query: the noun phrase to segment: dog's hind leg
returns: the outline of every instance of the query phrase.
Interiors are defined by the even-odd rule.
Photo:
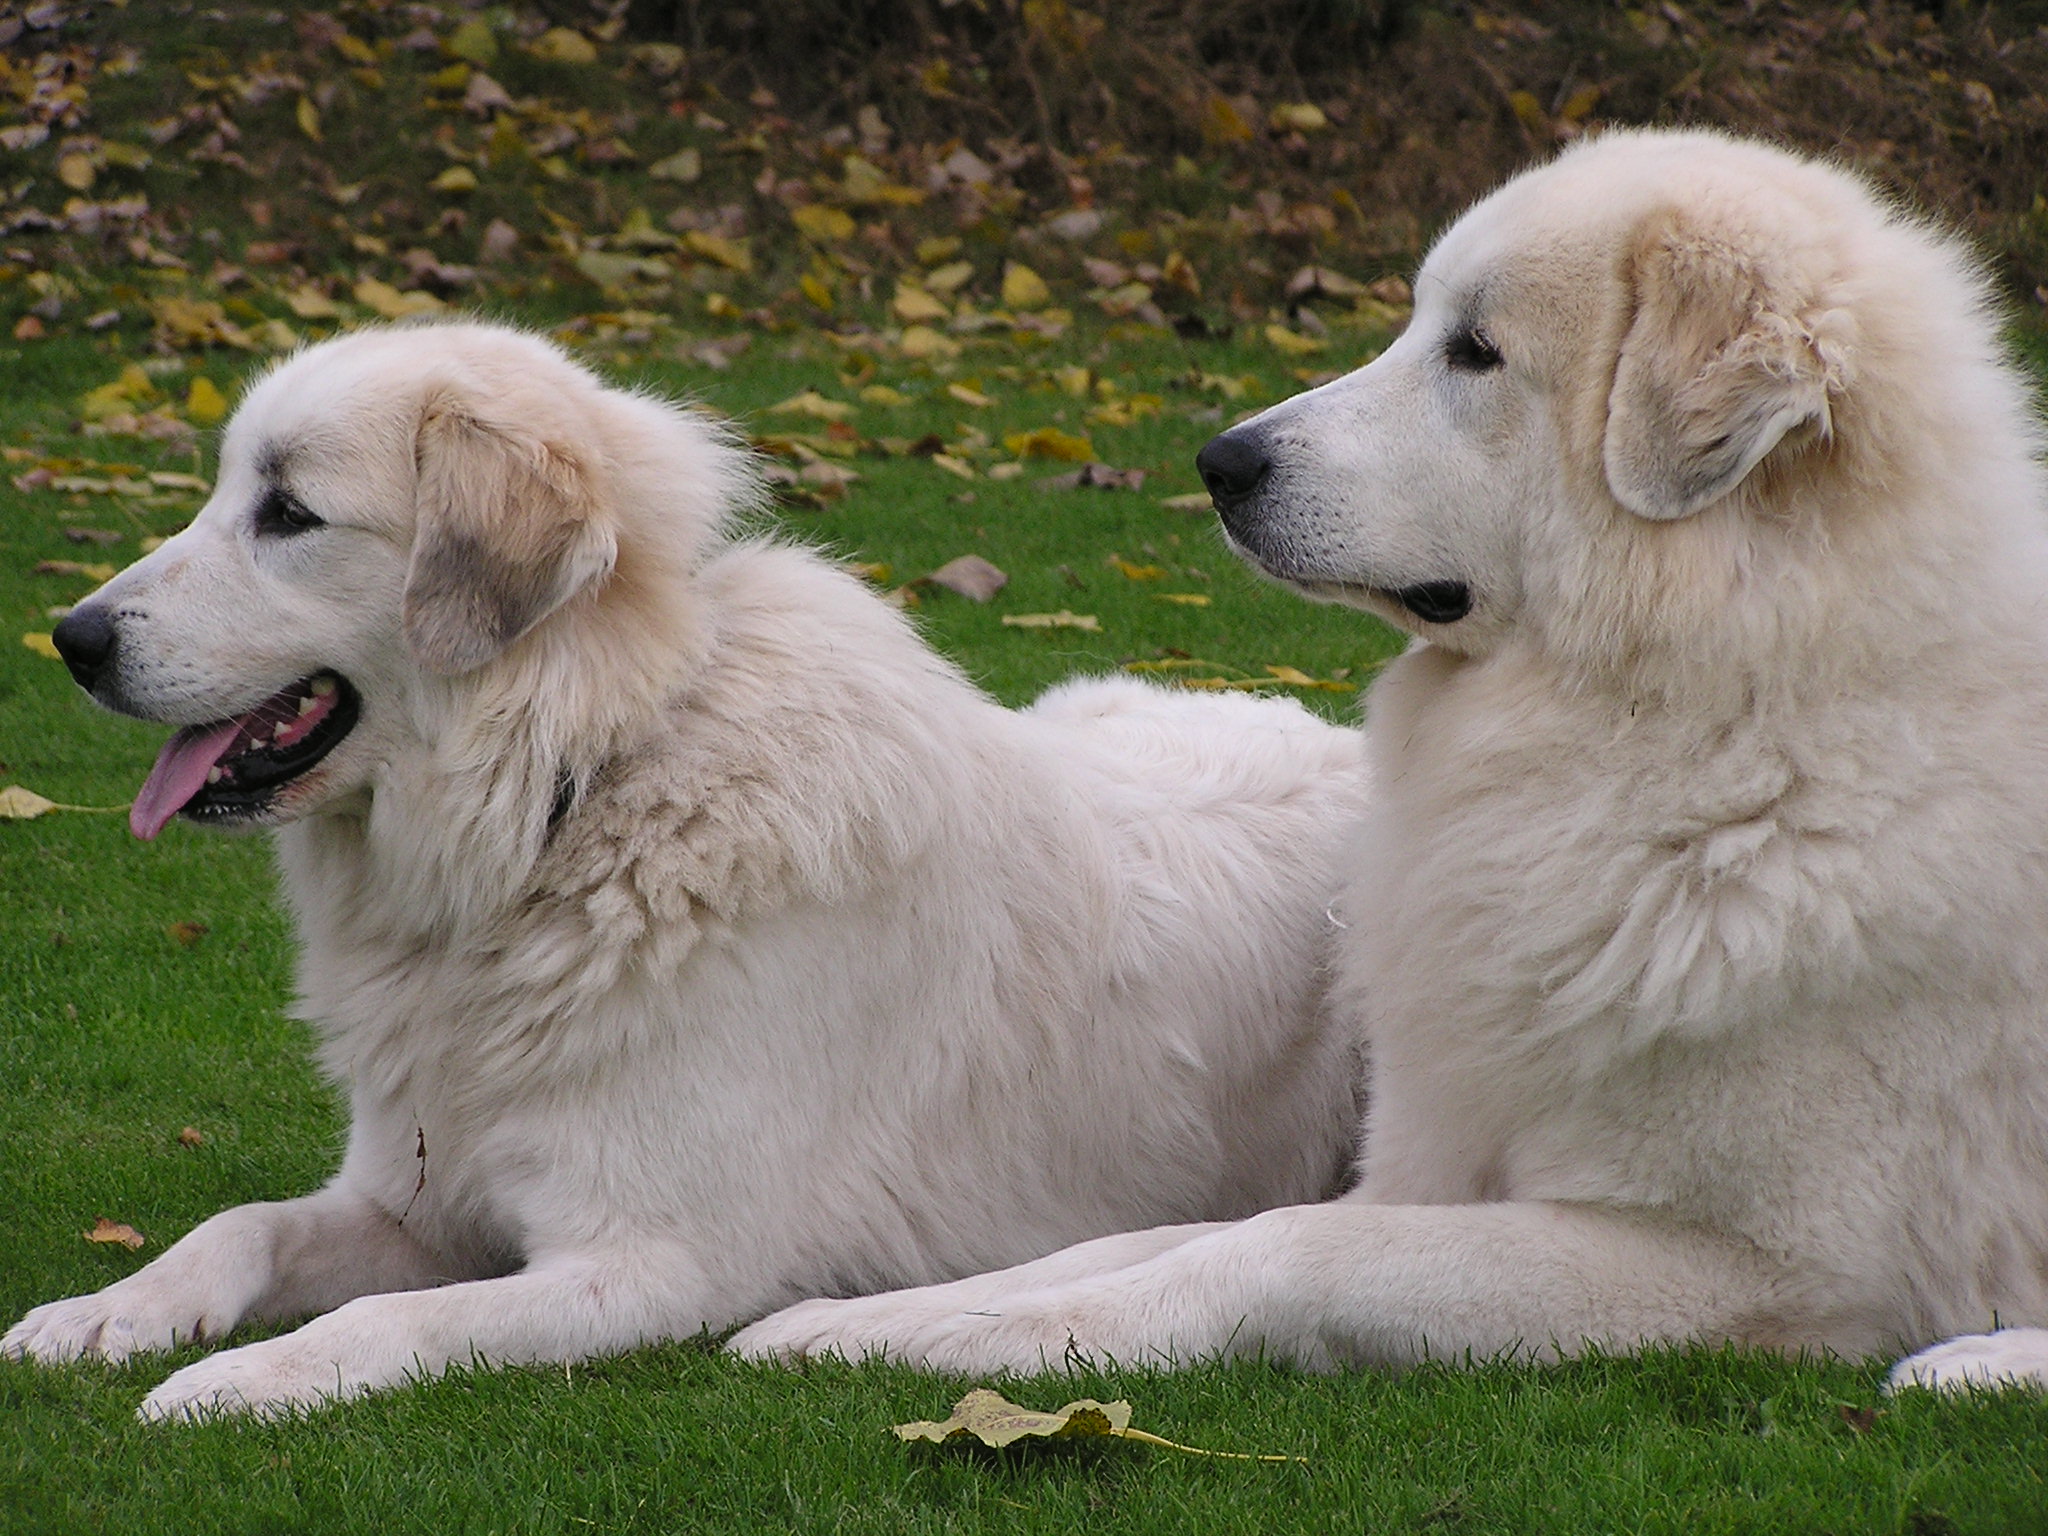
[[[218,1338],[246,1319],[289,1320],[329,1309],[364,1294],[429,1286],[449,1278],[445,1267],[380,1207],[333,1186],[301,1199],[239,1206],[211,1217],[138,1272],[95,1293],[35,1307],[0,1340],[0,1355],[54,1362],[90,1356],[118,1362],[133,1354]]]
[[[705,1285],[687,1257],[669,1250],[653,1255],[545,1259],[516,1274],[401,1293],[362,1296],[284,1335],[213,1355],[175,1373],[144,1400],[143,1419],[289,1412],[439,1374],[452,1364],[512,1364],[579,1360],[697,1331],[706,1324]]]

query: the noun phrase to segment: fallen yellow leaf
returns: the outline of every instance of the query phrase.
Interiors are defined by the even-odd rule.
[[[1007,1447],[1021,1440],[1055,1440],[1082,1437],[1122,1438],[1190,1454],[1227,1459],[1270,1462],[1304,1461],[1299,1457],[1210,1451],[1177,1443],[1130,1426],[1131,1404],[1122,1399],[1106,1403],[1091,1399],[1077,1400],[1051,1412],[1033,1411],[1010,1402],[991,1389],[972,1388],[956,1404],[951,1417],[941,1422],[921,1421],[892,1426],[898,1439],[943,1444],[970,1438],[992,1448]]]
[[[551,62],[574,65],[586,65],[596,62],[598,55],[596,47],[586,37],[570,28],[557,26],[547,30],[529,46],[529,50],[535,57]]]
[[[973,277],[974,269],[972,263],[962,260],[936,267],[925,275],[925,287],[936,293],[949,294],[961,287]]]
[[[1276,104],[1270,111],[1269,122],[1274,131],[1318,132],[1328,127],[1329,121],[1324,112],[1312,102]]]
[[[1062,628],[1089,631],[1099,631],[1101,627],[1098,618],[1093,615],[1078,615],[1067,610],[1049,613],[1006,614],[1000,619],[1003,625],[1011,627],[1042,629]]]
[[[739,241],[698,230],[690,230],[683,233],[682,240],[687,249],[733,271],[745,274],[753,271],[753,258],[748,248]]]
[[[118,1244],[132,1250],[141,1248],[146,1241],[142,1235],[126,1223],[118,1223],[104,1217],[99,1217],[94,1228],[82,1235],[87,1242],[106,1244]]]
[[[221,420],[229,407],[225,396],[207,377],[200,375],[193,378],[188,389],[184,413],[195,424],[203,426],[211,425]]]
[[[56,803],[20,785],[10,785],[0,789],[0,820],[33,819],[58,808]]]
[[[1004,448],[1017,458],[1037,458],[1084,463],[1095,460],[1095,451],[1090,439],[1049,425],[1026,432],[1009,434],[1003,438]]]
[[[892,313],[905,322],[925,322],[947,319],[951,312],[944,303],[924,288],[905,280],[899,280],[891,305]]]
[[[22,636],[22,644],[36,654],[51,660],[61,659],[49,633],[45,632],[28,632]]]
[[[904,357],[917,361],[958,356],[962,344],[927,325],[913,324],[905,327],[898,345]]]
[[[830,285],[814,273],[805,273],[799,277],[799,289],[811,303],[819,309],[829,311],[835,308],[836,301]]]
[[[446,53],[479,67],[486,66],[494,60],[498,50],[495,36],[489,23],[480,17],[459,24],[442,45]]]
[[[1192,607],[1206,607],[1211,605],[1211,599],[1207,594],[1182,592],[1152,594],[1156,600]]]
[[[1327,344],[1318,339],[1301,335],[1278,323],[1269,323],[1264,328],[1264,334],[1267,341],[1277,349],[1290,355],[1300,356],[1323,351]]]
[[[841,421],[852,415],[855,408],[849,403],[830,399],[813,390],[806,390],[766,409],[772,414],[800,414],[827,421]]]
[[[341,312],[339,306],[320,290],[309,283],[288,291],[284,296],[286,303],[296,315],[303,319],[316,320],[337,318]]]
[[[648,166],[648,174],[654,178],[686,184],[696,182],[702,175],[702,153],[694,147],[686,147]]]
[[[409,290],[402,292],[391,285],[375,278],[365,278],[355,284],[352,291],[354,299],[388,320],[396,320],[417,314],[434,312],[444,307],[441,300],[422,290]]]
[[[298,100],[295,111],[296,122],[302,133],[309,139],[317,143],[324,141],[319,111],[315,104],[307,97],[301,96]]]
[[[430,189],[443,194],[466,194],[476,190],[479,183],[475,172],[466,165],[453,165],[444,170],[429,183]]]
[[[1011,262],[1006,264],[1002,282],[1002,301],[1006,308],[1028,310],[1042,308],[1050,302],[1051,296],[1048,286],[1035,270],[1021,263]]]
[[[837,243],[851,238],[857,229],[855,220],[843,210],[826,204],[803,204],[792,209],[790,216],[798,231],[807,238],[822,243]]]

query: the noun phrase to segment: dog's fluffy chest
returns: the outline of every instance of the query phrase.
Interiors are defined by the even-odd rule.
[[[1982,733],[1906,732],[1884,699],[1844,699],[1787,719],[1762,712],[1716,724],[1645,711],[1418,653],[1398,664],[1373,698],[1369,727],[1382,798],[1369,818],[1345,912],[1359,938],[1344,958],[1371,1036],[1375,1105],[1372,1175],[1405,1198],[1580,1198],[1627,1189],[1645,1203],[1687,1210],[1712,1200],[1785,1213],[1811,1172],[1790,1155],[1829,1124],[1844,1157],[1900,1107],[1907,1084],[1929,1104],[1971,1073],[2038,1070],[2042,1042],[2027,1043],[2028,1000],[2048,979],[2030,955],[1991,956],[1974,935],[2023,921],[2048,927],[2048,892],[2036,848],[2048,809],[2021,775],[1988,779],[1969,765]],[[1920,974],[1947,973],[2011,1021],[2009,1034],[1948,1035],[1926,1007],[1902,1008]],[[1743,1144],[1715,1143],[1713,1126],[1745,1124]],[[1741,1208],[1695,1214],[1746,1229]],[[1819,1208],[1802,1216],[1818,1228],[1840,1215]]]

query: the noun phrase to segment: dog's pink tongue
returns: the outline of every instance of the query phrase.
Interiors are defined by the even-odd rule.
[[[184,805],[205,785],[207,774],[242,733],[239,720],[182,729],[166,743],[131,808],[130,824],[133,834],[143,840],[152,840]]]

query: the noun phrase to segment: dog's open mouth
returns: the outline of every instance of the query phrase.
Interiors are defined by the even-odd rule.
[[[356,724],[361,702],[346,679],[328,671],[299,680],[249,711],[231,719],[182,729],[165,745],[131,809],[130,828],[139,839],[153,839],[174,815],[182,813],[194,819],[240,819],[259,814],[281,788],[308,771],[332,750]]]

